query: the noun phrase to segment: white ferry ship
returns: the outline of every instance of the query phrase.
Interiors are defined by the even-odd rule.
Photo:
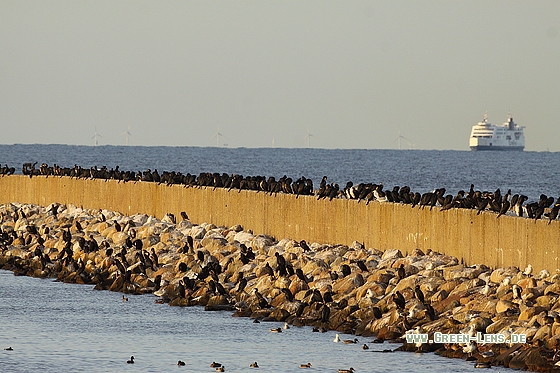
[[[471,150],[475,151],[482,150],[504,150],[523,151],[525,144],[525,139],[523,131],[524,126],[520,126],[513,122],[513,118],[508,113],[508,120],[502,125],[492,125],[487,118],[487,114],[485,114],[482,121],[472,127],[469,144]]]

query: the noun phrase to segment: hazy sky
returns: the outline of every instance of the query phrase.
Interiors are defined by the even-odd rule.
[[[127,135],[122,135],[130,125],[129,145],[215,146],[219,126],[221,147],[306,147],[308,130],[312,148],[397,148],[399,132],[409,140],[402,139],[402,148],[467,150],[471,126],[480,121],[487,110],[490,122],[504,123],[509,110],[517,123],[526,126],[526,150],[560,151],[560,1],[300,1],[127,1],[1,0],[0,5],[0,144],[28,143],[93,145],[97,129],[99,145],[126,145]]]

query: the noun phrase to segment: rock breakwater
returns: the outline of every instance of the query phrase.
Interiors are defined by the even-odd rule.
[[[180,222],[171,213],[160,219],[145,215],[128,216],[107,210],[86,210],[70,205],[52,204],[48,207],[13,203],[0,206],[0,267],[21,275],[57,279],[64,282],[94,284],[96,289],[130,293],[154,293],[157,302],[177,306],[202,306],[209,310],[231,310],[235,316],[245,316],[261,321],[280,321],[299,326],[311,326],[316,330],[334,330],[382,341],[403,341],[401,349],[412,351],[434,351],[445,356],[471,359],[482,365],[497,365],[535,371],[553,371],[559,359],[560,317],[559,311],[560,273],[532,273],[531,268],[490,268],[482,264],[468,266],[456,257],[417,250],[404,254],[397,250],[378,251],[356,242],[349,246],[298,242],[288,238],[280,239],[243,230],[242,226],[220,227],[210,224],[194,224],[184,215]],[[406,343],[406,333],[427,334],[433,341],[435,333],[470,335],[526,335],[526,343],[512,343],[510,338],[503,343]]]

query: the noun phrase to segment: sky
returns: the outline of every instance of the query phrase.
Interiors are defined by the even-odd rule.
[[[490,123],[504,124],[509,113],[525,130],[527,151],[560,151],[560,1],[473,0],[469,1],[300,1],[188,1],[102,0],[97,1],[57,0],[1,0],[0,5],[0,144],[52,144],[170,146],[287,147],[389,149],[400,148],[452,150],[467,150],[471,128],[487,113]]]

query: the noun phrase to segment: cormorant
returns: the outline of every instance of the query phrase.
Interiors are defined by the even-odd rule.
[[[406,303],[405,299],[401,293],[399,292],[401,291],[397,291],[392,297],[393,302],[396,304],[399,309],[404,310]]]
[[[424,303],[425,297],[424,299],[424,295],[419,285],[416,285],[414,290],[415,292],[416,298],[422,303]]]

